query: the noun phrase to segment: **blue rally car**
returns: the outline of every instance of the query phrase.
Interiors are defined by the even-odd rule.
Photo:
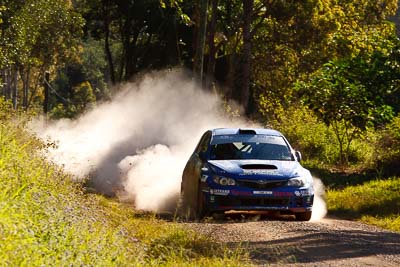
[[[293,214],[298,221],[308,221],[311,217],[314,194],[312,177],[309,171],[300,165],[301,155],[299,151],[294,151],[284,136],[279,131],[268,129],[247,129],[223,128],[206,131],[201,138],[194,152],[187,163],[183,172],[181,187],[181,210],[187,218],[201,218],[211,213],[222,213],[226,211],[278,211],[282,214]]]

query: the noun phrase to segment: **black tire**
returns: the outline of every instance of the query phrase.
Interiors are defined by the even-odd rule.
[[[214,220],[221,221],[225,220],[226,218],[225,213],[221,211],[222,212],[213,212],[212,216]]]
[[[199,182],[197,196],[197,201],[196,218],[200,220],[204,218],[207,214],[208,213],[206,208],[205,206],[204,195],[202,191],[200,183]]]
[[[311,211],[307,211],[305,212],[295,213],[296,220],[299,221],[309,221],[311,219],[312,213]]]
[[[197,191],[193,192],[193,188],[189,186],[186,184],[182,184],[181,191],[181,198],[179,208],[178,207],[179,217],[185,220],[194,220],[196,216],[197,210],[197,197],[196,192]]]

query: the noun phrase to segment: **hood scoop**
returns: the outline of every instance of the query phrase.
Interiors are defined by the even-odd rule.
[[[262,164],[247,164],[245,165],[241,165],[241,168],[247,170],[274,170],[278,169],[278,167],[274,165]]]

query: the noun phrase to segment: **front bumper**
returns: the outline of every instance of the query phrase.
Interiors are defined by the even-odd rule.
[[[300,212],[311,211],[314,197],[312,189],[306,188],[281,188],[273,190],[253,190],[237,188],[233,189],[211,188],[207,188],[203,190],[203,197],[205,205],[209,211],[227,211],[231,210],[244,211],[254,210],[265,211],[282,211],[295,213]]]

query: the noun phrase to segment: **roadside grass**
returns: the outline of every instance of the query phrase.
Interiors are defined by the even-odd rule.
[[[362,184],[348,186],[340,189],[334,188],[327,189],[327,203],[329,214],[350,219],[354,219],[395,231],[400,231],[400,177],[391,177],[393,178],[370,180]]]
[[[314,176],[320,178],[326,187],[333,189],[343,189],[349,186],[354,186],[361,185],[369,181],[376,180],[377,173],[372,171],[366,170],[361,171],[353,170],[349,169],[345,171],[334,170],[327,168],[319,168],[311,166],[305,165],[310,171]]]
[[[0,113],[0,266],[160,266],[228,266],[249,265],[245,251],[239,248],[230,249],[192,231],[187,230],[177,223],[160,220],[151,214],[142,214],[130,207],[99,195],[85,193],[80,183],[75,182],[58,168],[45,160],[39,152],[44,145],[24,131],[24,125],[13,119],[7,118]]]

